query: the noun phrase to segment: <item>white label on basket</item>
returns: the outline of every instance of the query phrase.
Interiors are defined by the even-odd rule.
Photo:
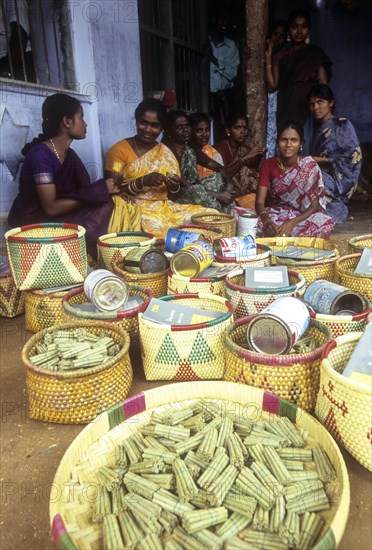
[[[266,282],[279,283],[283,282],[283,274],[282,272],[274,271],[270,272],[261,270],[257,270],[254,274],[254,280],[257,282]]]

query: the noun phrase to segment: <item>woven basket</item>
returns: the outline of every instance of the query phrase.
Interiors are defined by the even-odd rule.
[[[192,224],[202,225],[206,225],[212,228],[218,229],[222,231],[224,237],[231,237],[235,236],[236,232],[236,218],[232,215],[221,213],[216,214],[196,214],[191,217]]]
[[[225,279],[226,275],[219,277],[195,278],[185,277],[168,271],[168,294],[191,293],[208,293],[220,296],[225,297]]]
[[[348,243],[350,251],[351,254],[361,252],[363,252],[364,248],[372,248],[372,234],[366,234],[368,235],[363,235],[354,237],[349,240]]]
[[[93,422],[78,435],[67,450],[59,465],[53,483],[53,487],[70,488],[73,479],[74,490],[61,491],[59,498],[51,495],[49,507],[51,531],[56,548],[93,550],[95,548],[102,548],[102,523],[93,523],[92,516],[97,490],[97,471],[103,466],[113,467],[113,458],[116,447],[148,421],[152,413],[176,409],[186,406],[197,399],[214,400],[222,410],[235,412],[241,410],[244,417],[251,416],[255,419],[277,415],[289,418],[305,436],[309,445],[320,444],[328,455],[337,475],[337,481],[332,485],[336,498],[332,499],[331,508],[322,515],[326,521],[315,548],[336,549],[343,535],[348,517],[350,498],[349,478],[343,457],[336,443],[324,427],[308,413],[270,393],[254,388],[232,383],[207,381],[178,383],[152,389],[129,398],[102,414],[97,422]],[[88,491],[92,487],[92,498],[88,500]]]
[[[257,247],[257,254],[246,258],[228,258],[219,256],[215,256],[212,266],[230,266],[234,265],[238,268],[244,268],[249,266],[256,267],[267,267],[271,266],[271,252],[270,248],[264,245],[258,244]]]
[[[167,294],[167,271],[142,274],[144,273],[131,273],[125,270],[123,260],[120,260],[113,265],[113,272],[118,276],[131,284],[137,284],[145,288],[149,289],[154,297],[160,297]]]
[[[274,253],[276,249],[281,249],[287,246],[295,246],[307,248],[311,248],[325,250],[331,250],[335,252],[335,256],[327,259],[322,259],[318,261],[304,261],[272,256],[272,264],[281,265],[285,265],[303,274],[306,281],[306,286],[318,279],[323,279],[335,282],[335,268],[336,260],[340,257],[336,245],[328,240],[320,238],[310,237],[276,237],[274,238],[257,238],[256,242],[269,246]]]
[[[306,335],[314,337],[317,343],[317,348],[310,352],[301,354],[271,355],[260,354],[246,349],[246,335],[248,323],[256,316],[256,314],[240,319],[226,329],[225,336],[225,346],[226,364],[223,380],[238,382],[262,388],[294,403],[306,410],[313,410],[315,406],[319,385],[321,353],[327,343],[332,337],[329,329],[317,321],[312,320]]]
[[[129,284],[129,296],[139,295],[144,301],[144,303],[134,308],[128,310],[109,312],[92,312],[82,311],[72,307],[72,304],[81,303],[88,301],[84,293],[83,286],[71,291],[63,298],[62,303],[64,313],[63,318],[63,322],[75,323],[104,321],[120,328],[128,332],[132,343],[138,343],[138,314],[145,310],[152,297],[151,291],[139,285]]]
[[[97,239],[98,264],[98,268],[107,269],[112,271],[115,263],[126,256],[128,252],[134,248],[142,247],[149,247],[156,242],[156,237],[149,233],[141,232],[120,232],[103,235]]]
[[[316,415],[337,441],[368,470],[372,471],[372,455],[371,450],[372,428],[372,391],[371,387],[349,379],[341,374],[362,334],[362,332],[344,335],[327,345],[323,353],[323,358],[320,369],[320,387],[315,410]]]
[[[183,225],[178,227],[179,230],[186,231],[194,233],[201,233],[204,237],[205,241],[212,245],[214,240],[217,240],[224,237],[224,232],[217,227],[212,227],[207,225],[191,224]]]
[[[22,314],[25,310],[25,296],[23,291],[18,290],[14,282],[12,275],[9,272],[0,274],[0,317],[12,318]]]
[[[244,286],[245,276],[244,270],[238,269],[228,274],[225,279],[226,293],[227,299],[232,303],[234,311],[234,318],[238,319],[252,314],[261,312],[266,307],[278,298],[287,296],[300,297],[303,295],[305,287],[305,280],[302,274],[294,271],[288,270],[288,276],[290,285],[288,287],[273,289],[252,289]]]
[[[41,342],[46,334],[59,330],[71,331],[77,328],[75,323],[68,323],[45,329],[37,333],[27,342],[22,351],[22,360],[26,369],[26,380],[29,402],[29,417],[33,419],[49,422],[68,424],[82,424],[90,422],[99,414],[127,396],[132,384],[133,372],[128,350],[130,342],[129,335],[119,327],[100,322],[92,324],[86,324],[82,322],[79,326],[87,328],[91,333],[100,334],[103,330],[117,343],[122,346],[120,352],[103,366],[98,366],[77,370],[73,372],[53,372],[34,366],[28,359],[35,354],[37,344]]]
[[[363,331],[367,323],[367,318],[371,311],[371,305],[369,301],[366,304],[365,310],[362,313],[353,315],[329,315],[317,313],[310,311],[310,316],[325,325],[330,329],[331,333],[334,338],[355,332]]]
[[[85,239],[85,230],[82,226],[60,223],[45,223],[20,227],[12,229],[5,233],[5,237],[11,273],[16,285],[20,290],[37,289],[62,286],[83,282],[87,273],[87,257]]]
[[[372,275],[355,273],[355,269],[361,257],[361,253],[357,254],[343,256],[337,260],[335,270],[338,284],[339,284],[357,292],[362,295],[367,297],[369,301],[372,301]]]
[[[168,301],[177,300],[177,304],[221,312],[221,317],[213,320],[198,324],[177,326],[171,325],[162,325],[143,319],[142,312],[138,316],[142,359],[146,380],[179,380],[219,379],[223,376],[224,363],[223,334],[224,330],[232,321],[232,305],[223,298],[209,294],[180,294],[175,296],[168,296],[161,298]]]

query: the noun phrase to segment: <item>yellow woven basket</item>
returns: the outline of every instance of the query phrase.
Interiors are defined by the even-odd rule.
[[[372,388],[368,386],[346,378],[341,373],[346,365],[362,333],[359,332],[345,335],[327,345],[323,353],[323,358],[320,369],[320,387],[315,410],[316,415],[337,441],[368,470],[372,471],[372,455],[371,451],[372,431]]]
[[[180,305],[220,312],[221,316],[214,320],[192,325],[163,325],[143,319],[143,313],[138,314],[142,359],[146,380],[179,380],[219,379],[223,376],[224,363],[223,334],[224,330],[232,321],[232,305],[223,298],[210,294],[202,294],[183,294],[163,297],[162,300],[175,301]]]
[[[272,256],[272,264],[285,265],[303,274],[306,281],[306,286],[318,279],[324,279],[330,281],[335,281],[335,265],[337,260],[340,256],[336,245],[330,241],[325,239],[312,237],[277,237],[273,238],[257,238],[256,242],[269,246],[273,252],[288,246],[292,246],[325,250],[335,251],[335,256],[317,261],[304,261]]]
[[[255,314],[248,317],[241,318],[227,328],[225,334],[225,350],[226,364],[223,378],[225,380],[243,383],[264,389],[292,402],[306,410],[313,410],[315,406],[319,385],[321,353],[325,346],[331,339],[331,334],[328,328],[317,321],[312,320],[306,335],[312,336],[317,341],[317,348],[310,352],[301,354],[273,355],[261,354],[248,350],[246,346],[246,335],[248,323],[257,315]]]
[[[55,547],[84,550],[91,550],[103,547],[103,536],[102,523],[93,521],[94,508],[97,497],[97,486],[98,472],[103,466],[114,467],[115,452],[119,445],[148,421],[154,412],[162,414],[183,408],[196,400],[213,400],[223,416],[227,413],[241,411],[244,419],[266,419],[280,416],[289,418],[306,437],[306,445],[313,446],[319,443],[327,454],[338,477],[331,485],[333,496],[330,509],[319,514],[326,520],[315,547],[330,550],[337,548],[343,535],[348,517],[350,498],[349,480],[344,460],[336,443],[324,427],[308,413],[290,403],[262,390],[233,383],[206,381],[173,384],[149,390],[129,398],[101,415],[99,419],[88,426],[78,435],[67,450],[60,463],[53,481],[53,488],[71,488],[60,492],[57,499],[55,490],[51,496],[49,506],[51,531]],[[217,550],[212,541],[208,547]]]
[[[37,333],[27,342],[22,351],[22,358],[26,371],[26,380],[29,403],[29,418],[49,422],[71,424],[83,424],[91,421],[104,411],[127,396],[131,387],[133,375],[132,367],[128,351],[130,342],[129,335],[123,330],[118,327],[102,322],[91,324],[80,323],[80,327],[86,327],[91,333],[99,334],[103,331],[122,347],[119,353],[103,366],[99,366],[77,370],[73,372],[54,372],[35,367],[29,360],[36,352],[36,345],[42,341],[46,334],[50,334],[56,330],[72,331],[77,328],[75,323],[68,323],[45,329]]]
[[[257,255],[251,256],[244,258],[228,258],[220,256],[216,256],[211,266],[231,266],[235,265],[237,269],[238,268],[244,268],[249,266],[256,267],[267,267],[271,266],[271,252],[270,248],[261,244],[257,244]]]
[[[25,292],[25,329],[32,332],[37,332],[46,328],[65,322],[65,317],[62,302],[63,298],[71,291],[65,291],[52,293],[48,293],[43,290],[30,290]],[[78,304],[87,300],[83,293],[74,296],[74,303]]]
[[[191,278],[178,275],[168,270],[168,294],[191,293],[209,293],[220,296],[225,297],[225,274],[221,277]]]
[[[234,316],[235,320],[252,314],[261,312],[266,307],[280,297],[290,296],[299,297],[303,296],[305,287],[305,280],[302,274],[288,269],[289,286],[284,288],[272,289],[252,289],[244,286],[245,276],[244,270],[238,269],[228,274],[225,279],[226,293],[226,298],[232,303],[234,311]]]
[[[357,254],[343,256],[337,260],[335,269],[338,283],[339,284],[357,292],[362,295],[367,297],[369,301],[372,301],[372,275],[355,273],[355,269],[361,257],[361,253]]]
[[[191,217],[191,220],[193,224],[209,226],[211,228],[215,228],[222,231],[224,237],[231,237],[235,236],[236,232],[236,219],[233,215],[221,213],[216,214],[196,214]]]
[[[133,296],[138,295],[144,300],[143,304],[128,310],[109,312],[90,312],[78,310],[72,304],[81,303],[88,301],[85,295],[83,287],[80,287],[69,292],[62,300],[63,313],[63,322],[75,323],[104,321],[120,328],[128,332],[132,344],[138,343],[138,314],[145,310],[152,297],[151,291],[139,285],[129,284],[129,296]]]
[[[119,232],[115,233],[107,234],[97,238],[97,249],[98,257],[97,262],[99,268],[107,269],[112,271],[115,263],[125,257],[131,249],[141,247],[151,247],[156,241],[156,237],[149,233],[141,232]]]
[[[363,252],[364,248],[372,248],[372,234],[368,234],[366,235],[362,235],[351,238],[348,242],[349,247],[350,251],[351,254],[361,252]]]
[[[113,265],[113,272],[118,276],[131,284],[136,284],[148,289],[149,289],[154,297],[160,297],[167,294],[167,270],[159,272],[142,274],[143,273],[131,273],[125,270],[123,260],[120,260]]]
[[[216,227],[212,227],[207,225],[191,224],[185,224],[187,225],[182,225],[178,227],[179,230],[186,231],[194,233],[201,233],[204,237],[205,241],[212,245],[214,240],[218,239],[223,238],[224,234],[223,230]]]
[[[25,310],[25,292],[18,290],[14,282],[12,275],[8,272],[0,275],[0,317],[8,318],[12,318],[22,314]]]
[[[367,318],[371,311],[371,304],[367,300],[365,309],[362,313],[353,315],[328,315],[317,313],[310,311],[310,316],[325,325],[330,329],[331,333],[334,338],[347,334],[355,332],[363,331],[367,323]]]

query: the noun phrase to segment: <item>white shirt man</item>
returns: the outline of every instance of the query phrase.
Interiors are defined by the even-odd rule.
[[[237,75],[240,62],[239,52],[235,42],[227,37],[223,37],[222,41],[216,45],[210,37],[210,42],[211,50],[218,65],[211,61],[210,64],[210,91],[213,93],[230,88],[231,88]]]

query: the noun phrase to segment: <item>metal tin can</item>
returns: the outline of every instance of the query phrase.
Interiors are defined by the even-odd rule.
[[[258,216],[255,214],[242,214],[238,216],[237,233],[240,235],[247,235],[249,234],[255,237],[257,230]]]
[[[189,231],[180,230],[176,228],[170,228],[167,233],[165,240],[165,251],[175,253],[182,249],[189,244],[196,241],[204,241],[204,236],[200,233],[193,232]]]
[[[114,311],[118,310],[127,302],[129,295],[129,288],[127,282],[105,269],[99,269],[91,272],[86,278],[84,282],[84,291],[87,297],[96,307],[102,311]]]
[[[238,236],[227,238],[218,239],[213,242],[213,246],[215,254],[222,257],[227,258],[243,258],[256,255],[256,247],[255,238],[251,235],[244,236]]]
[[[293,346],[306,331],[310,322],[310,316],[309,311],[305,304],[299,299],[291,297],[283,297],[276,300],[259,313],[249,324],[247,330],[247,339],[248,345],[252,350],[257,352],[271,355],[288,353]]]
[[[187,277],[195,277],[212,263],[214,256],[213,247],[208,243],[204,241],[195,241],[174,254],[170,262],[170,267],[173,273]]]
[[[163,271],[167,269],[169,265],[168,259],[162,251],[157,249],[143,249],[142,246],[131,250],[124,258],[124,267],[128,272],[135,273],[155,273]]]
[[[310,305],[314,312],[329,315],[353,315],[361,313],[365,310],[366,305],[362,296],[356,292],[348,288],[326,280],[317,280],[310,284],[307,288],[304,294],[304,301]]]

